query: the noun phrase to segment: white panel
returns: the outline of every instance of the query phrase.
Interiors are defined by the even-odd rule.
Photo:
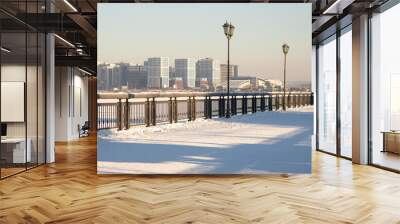
[[[398,97],[400,94],[400,74],[391,74],[391,79],[390,86],[391,84],[390,93],[390,100],[391,98],[390,107],[390,122],[391,130],[400,130],[400,99],[399,101]]]
[[[24,122],[24,82],[1,82],[1,122]]]

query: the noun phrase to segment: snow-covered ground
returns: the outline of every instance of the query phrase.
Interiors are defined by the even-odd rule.
[[[128,130],[119,131],[113,130],[103,130],[98,133],[98,173],[159,174],[215,174],[238,173],[311,173],[311,138],[313,126],[313,107],[295,108],[285,112],[258,112],[254,114],[234,116],[230,119],[220,118],[210,120],[198,119],[193,122],[184,122],[147,127],[134,127]]]

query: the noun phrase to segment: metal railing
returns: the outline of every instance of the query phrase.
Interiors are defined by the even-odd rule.
[[[102,129],[116,128],[119,130],[126,129],[138,125],[153,126],[164,123],[175,123],[182,120],[191,121],[201,118],[210,119],[214,117],[221,117],[225,116],[227,105],[227,97],[225,93],[139,93],[135,94],[129,93],[99,93],[98,98],[97,109],[98,113],[97,128]],[[231,102],[231,116],[242,114],[255,113],[259,111],[272,111],[281,109],[283,106],[283,93],[279,92],[274,92],[258,93],[233,93],[230,98]],[[300,107],[308,105],[313,105],[313,93],[309,92],[291,92],[286,95],[286,108]]]

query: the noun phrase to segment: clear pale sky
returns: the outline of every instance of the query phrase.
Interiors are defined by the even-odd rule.
[[[282,44],[287,43],[290,47],[287,59],[287,73],[288,81],[309,81],[311,77],[311,4],[267,4],[263,3],[211,4],[169,4],[145,3],[139,4],[119,3],[100,3],[98,7],[98,62],[114,63],[119,62],[128,62],[141,65],[147,57],[166,56],[172,61],[176,58],[182,58],[191,57],[196,59],[210,57],[218,60],[222,63],[226,63],[227,55],[227,40],[223,32],[222,26],[226,20],[236,26],[235,34],[231,40],[231,64],[239,64],[239,75],[255,75],[261,78],[282,79],[283,73],[283,61]]]

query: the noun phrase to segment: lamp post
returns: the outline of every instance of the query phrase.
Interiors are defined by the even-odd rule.
[[[226,118],[230,118],[230,77],[230,40],[233,35],[235,28],[231,23],[226,22],[223,26],[224,32],[227,38],[228,45],[227,52],[227,75],[227,105]]]
[[[284,93],[283,102],[283,109],[285,112],[286,108],[286,57],[289,50],[289,45],[287,45],[286,43],[282,45],[282,49],[284,54],[284,80],[283,87],[284,85],[283,89]]]

